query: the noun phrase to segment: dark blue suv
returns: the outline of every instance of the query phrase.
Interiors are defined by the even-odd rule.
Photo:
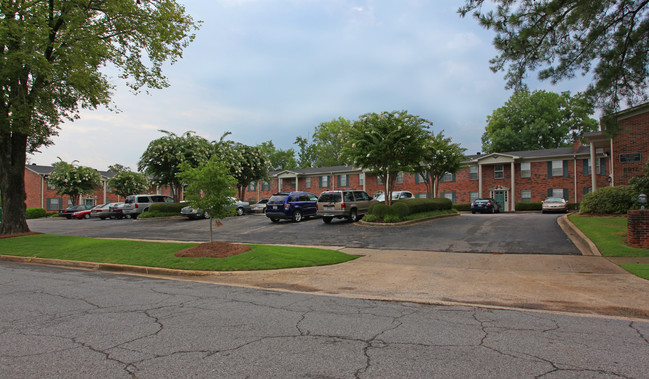
[[[307,192],[281,192],[273,195],[268,201],[266,208],[266,215],[273,222],[279,222],[280,219],[291,219],[295,222],[299,222],[306,217],[315,216],[317,211],[316,203],[317,205],[318,198],[315,194]]]

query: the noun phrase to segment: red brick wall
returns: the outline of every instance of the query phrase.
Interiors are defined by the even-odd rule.
[[[614,167],[615,185],[626,185],[632,177],[643,173],[643,168],[649,158],[649,111],[620,121],[622,132],[613,139],[613,157]],[[640,162],[636,162],[620,163],[620,154],[626,153],[641,153],[641,158]]]
[[[628,226],[627,242],[631,247],[640,248],[649,248],[649,210],[630,210],[628,213],[628,217],[627,228]]]

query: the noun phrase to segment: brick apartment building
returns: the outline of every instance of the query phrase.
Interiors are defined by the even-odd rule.
[[[584,138],[584,145],[578,140],[573,146],[553,149],[469,155],[460,170],[454,174],[447,174],[439,185],[438,193],[456,203],[469,203],[480,197],[491,197],[498,201],[504,211],[515,211],[516,202],[539,202],[549,196],[563,197],[570,202],[580,202],[585,194],[600,187],[627,184],[630,178],[641,173],[649,155],[649,102],[615,114],[622,129],[619,135],[611,139],[603,131],[587,133]],[[361,189],[372,195],[383,191],[383,186],[375,175],[369,174],[361,168],[349,166],[336,166],[279,171],[271,173],[270,180],[253,183],[248,187],[244,200],[256,200],[267,198],[280,191],[308,191],[318,195],[325,190],[342,188]],[[53,168],[49,166],[28,165],[25,169],[27,207],[42,207],[49,211],[57,210],[69,203],[69,199],[57,195],[47,184],[47,177]],[[421,177],[406,173],[398,174],[394,190],[409,190],[418,197],[426,197],[426,187]],[[121,200],[116,195],[111,193],[107,183],[114,173],[100,172],[103,182],[93,195],[82,198],[82,203],[97,204]],[[169,188],[158,189],[157,193],[170,194]]]

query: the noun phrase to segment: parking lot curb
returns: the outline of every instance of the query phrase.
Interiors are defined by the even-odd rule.
[[[387,223],[367,222],[361,219],[357,224],[365,226],[374,227],[386,227],[401,226],[405,226],[425,222],[443,218],[450,217],[460,216],[459,211],[458,213],[433,216],[414,220],[411,220],[393,223]]]
[[[593,242],[576,227],[569,219],[567,214],[561,217],[557,218],[557,222],[560,227],[563,231],[584,256],[602,256],[601,253]]]

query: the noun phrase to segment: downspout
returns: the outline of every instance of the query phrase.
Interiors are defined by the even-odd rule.
[[[510,199],[511,205],[510,212],[515,212],[515,164],[513,159],[510,165],[511,169],[511,190]]]
[[[105,180],[103,180],[103,203],[106,204],[107,202],[107,181]]]
[[[482,166],[479,162],[478,164],[478,168],[479,184],[478,192],[479,192],[478,198],[480,198],[483,196],[483,192],[482,171]]]
[[[573,163],[574,191],[574,202],[577,203],[579,202],[578,197],[577,177],[577,161],[576,156],[577,155],[573,154]]]
[[[596,166],[595,148],[594,143],[591,142],[590,149],[590,158],[591,168],[590,172],[591,178],[591,192],[595,192],[597,188],[597,184],[595,172]]]
[[[610,141],[610,147],[611,151],[610,156],[610,176],[611,180],[610,185],[613,186],[615,185],[614,164],[614,160],[613,158],[614,156],[614,152],[613,148],[614,148],[613,142],[613,138],[611,138]]]
[[[45,175],[41,176],[41,208],[45,208],[44,204],[44,200],[45,182]]]

